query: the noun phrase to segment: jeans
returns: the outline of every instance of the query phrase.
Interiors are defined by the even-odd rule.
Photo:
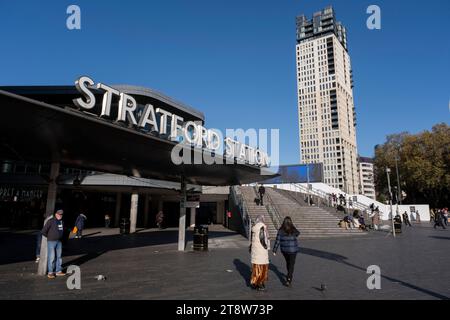
[[[293,274],[295,263],[297,253],[288,253],[282,252],[283,255],[286,261],[287,271],[287,281],[292,281]]]
[[[40,257],[41,244],[42,240],[42,233],[39,231],[37,235],[36,250],[36,257]]]
[[[76,236],[78,237],[82,237],[82,229],[77,229]]]
[[[56,272],[58,272],[62,271],[62,245],[61,241],[48,241],[48,273],[54,273],[55,271],[55,250],[56,252]]]

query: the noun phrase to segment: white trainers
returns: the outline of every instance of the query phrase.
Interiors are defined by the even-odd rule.
[[[35,261],[35,263],[39,263],[40,259],[40,257],[37,257]]]

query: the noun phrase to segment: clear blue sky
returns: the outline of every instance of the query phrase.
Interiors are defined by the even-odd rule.
[[[281,137],[281,164],[299,163],[295,61],[295,16],[303,12],[308,16],[329,4],[334,6],[338,18],[348,28],[348,41],[355,82],[354,94],[358,120],[357,132],[358,148],[361,155],[372,156],[374,145],[384,142],[386,134],[403,131],[416,132],[431,128],[434,123],[449,121],[450,80],[450,38],[448,24],[450,20],[450,0],[408,1],[391,0],[387,1],[320,1],[213,0],[115,1],[0,1],[1,58],[0,63],[0,85],[22,85],[73,84],[77,76],[85,74],[98,81],[108,84],[132,84],[153,88],[204,112],[207,126],[213,128],[279,128]],[[66,27],[66,8],[71,4],[80,5],[82,13],[82,30],[70,32]],[[366,29],[366,8],[371,4],[380,5],[382,15],[382,30]]]

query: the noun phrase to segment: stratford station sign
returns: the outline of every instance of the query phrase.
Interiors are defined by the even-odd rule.
[[[222,149],[224,157],[228,159],[233,159],[261,167],[268,167],[270,162],[269,157],[266,152],[252,147],[235,140],[228,137],[222,140],[216,131],[205,128],[202,124],[197,121],[184,121],[183,117],[159,107],[156,107],[151,104],[146,104],[143,109],[138,112],[138,104],[132,95],[122,92],[110,86],[100,83],[95,84],[93,80],[85,75],[76,80],[75,85],[78,91],[83,96],[73,100],[76,107],[89,114],[108,119],[114,122],[123,123],[130,125],[137,130],[145,129],[146,132],[156,133],[159,137],[178,142],[196,148],[207,150],[213,152],[217,152]],[[92,112],[97,103],[94,89],[104,92],[101,107],[98,114],[93,114]],[[113,110],[113,99],[118,99],[117,110]]]

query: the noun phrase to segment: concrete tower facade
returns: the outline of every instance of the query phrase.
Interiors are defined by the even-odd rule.
[[[357,193],[359,184],[358,166],[357,162],[358,156],[356,138],[356,117],[353,99],[353,85],[351,63],[347,48],[346,29],[342,24],[336,21],[333,9],[328,7],[323,10],[314,14],[310,21],[304,15],[297,17],[297,41],[296,50],[298,101],[299,135],[301,153],[300,158],[301,163],[323,163],[324,171],[324,182],[349,193]]]

